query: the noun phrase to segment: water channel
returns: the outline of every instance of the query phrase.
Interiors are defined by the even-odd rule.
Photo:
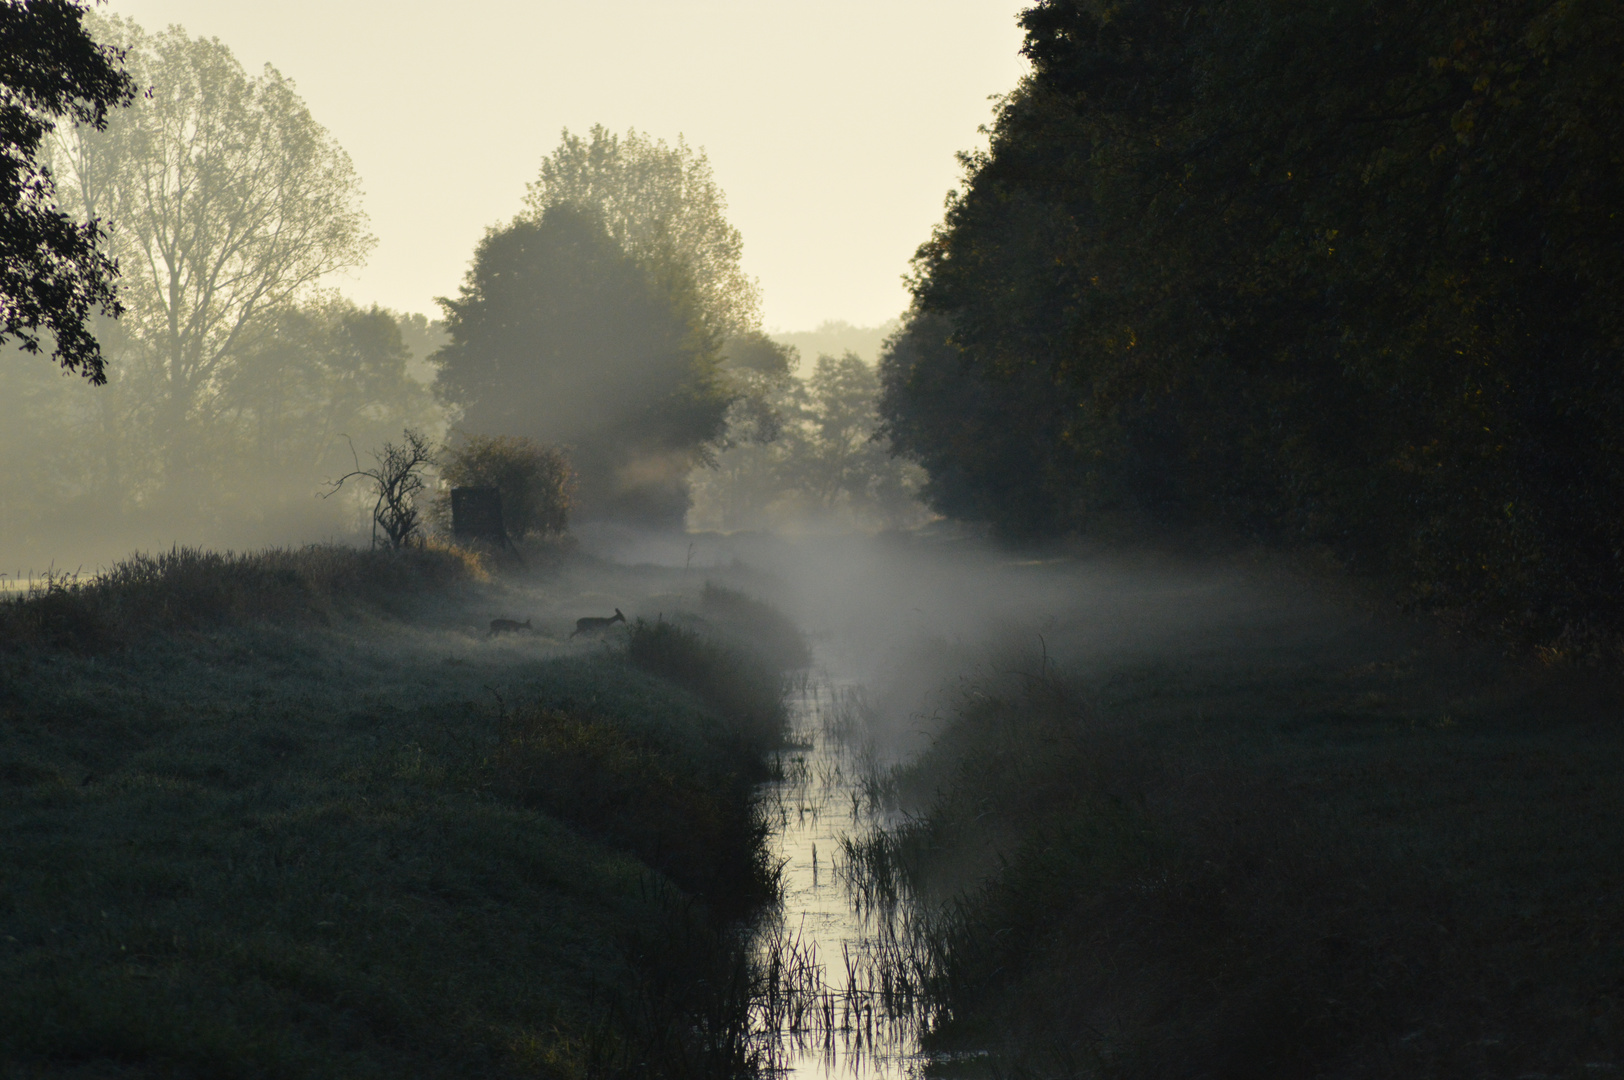
[[[891,1010],[878,957],[896,910],[869,902],[842,863],[842,839],[859,839],[894,822],[891,815],[872,797],[873,747],[868,737],[869,713],[863,686],[824,675],[808,679],[791,697],[792,747],[783,754],[783,778],[766,786],[763,800],[773,825],[772,854],[782,865],[782,909],[763,931],[760,944],[764,964],[777,965],[788,992],[776,995],[758,1019],[759,1051],[769,1073],[784,1077],[880,1079],[917,1076],[922,1065],[915,1026],[906,1010]]]

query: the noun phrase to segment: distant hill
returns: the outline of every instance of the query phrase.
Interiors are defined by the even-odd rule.
[[[884,339],[896,331],[900,325],[900,319],[893,319],[877,326],[859,327],[840,320],[827,320],[813,330],[793,332],[774,332],[769,335],[774,341],[798,349],[801,356],[801,374],[809,371],[820,354],[838,356],[849,350],[871,365],[876,363]]]

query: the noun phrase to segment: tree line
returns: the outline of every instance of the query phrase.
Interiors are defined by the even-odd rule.
[[[27,351],[53,346],[61,366],[101,385],[94,394],[20,357],[8,367],[0,503],[12,543],[43,550],[55,536],[116,531],[145,543],[165,530],[240,544],[273,523],[306,532],[365,527],[364,496],[317,500],[334,477],[367,474],[370,456],[419,445],[446,483],[497,484],[519,532],[560,532],[569,514],[680,528],[698,486],[714,490],[710,471],[784,435],[798,461],[852,437],[817,411],[865,406],[814,394],[788,372],[792,356],[761,332],[759,286],[740,269],[742,242],[703,151],[636,132],[564,133],[511,221],[487,230],[457,296],[441,299],[443,321],[356,306],[321,285],[331,272],[361,265],[371,247],[352,162],[276,69],[247,73],[223,44],[172,27],[158,34],[71,0],[0,4],[0,35],[58,43],[0,78],[22,94],[30,71],[43,86],[80,78],[82,95],[29,98],[17,179],[54,235],[22,235],[13,220],[3,231],[37,262],[21,272],[38,286],[48,261],[78,273],[59,323],[29,324],[30,308],[13,304],[0,337]],[[424,515],[402,503],[401,518],[447,525],[446,492],[423,491]],[[863,365],[867,413],[860,441],[873,436],[876,383]],[[866,441],[858,448],[882,473],[902,470]],[[810,480],[779,463],[769,473],[781,487]],[[818,496],[823,505],[859,483],[850,476]]]
[[[1624,11],[1601,0],[1335,0],[1305,5],[1259,0],[1043,0],[1021,15],[1031,75],[998,103],[987,151],[964,156],[965,182],[913,264],[913,311],[882,362],[884,426],[895,446],[927,469],[926,498],[936,510],[1023,537],[1138,525],[1326,547],[1351,566],[1395,581],[1413,604],[1450,609],[1521,635],[1577,639],[1624,622],[1624,520],[1615,509],[1624,476],[1622,135],[1624,131]]]

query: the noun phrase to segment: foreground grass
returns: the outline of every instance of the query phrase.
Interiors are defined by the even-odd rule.
[[[1059,673],[1039,656],[1013,662],[964,690],[955,718],[923,761],[890,777],[891,793],[921,818],[847,854],[857,878],[873,892],[912,888],[930,912],[903,929],[888,960],[900,1002],[920,1011],[946,1072],[1098,1077],[1413,1076],[1597,1077],[1624,1068],[1624,746],[1614,682],[1574,672],[1522,670],[1419,650],[1358,662],[1286,651],[1178,664],[1126,664],[1108,672]],[[992,1050],[991,1059],[950,1059],[963,1049]]]
[[[295,558],[269,581],[304,598],[251,620],[231,603],[162,620],[113,591],[48,600],[118,632],[56,636],[16,632],[0,657],[0,1074],[22,1076],[722,1076],[749,1071],[743,1026],[749,978],[724,919],[772,890],[750,792],[775,731],[771,715],[742,716],[606,649],[568,657],[448,655],[447,640],[403,621],[424,591],[314,588]],[[239,562],[216,563],[217,592],[257,604]],[[211,593],[196,559],[182,564],[189,592]],[[159,572],[137,585],[159,595],[180,591]],[[11,610],[12,627],[42,626],[36,612]],[[714,689],[717,677],[688,667],[688,681]]]

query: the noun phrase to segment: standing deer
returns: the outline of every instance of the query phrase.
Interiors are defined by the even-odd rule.
[[[584,617],[577,620],[576,630],[570,635],[570,639],[579,634],[605,631],[616,622],[626,622],[625,616],[617,606],[613,617]]]

